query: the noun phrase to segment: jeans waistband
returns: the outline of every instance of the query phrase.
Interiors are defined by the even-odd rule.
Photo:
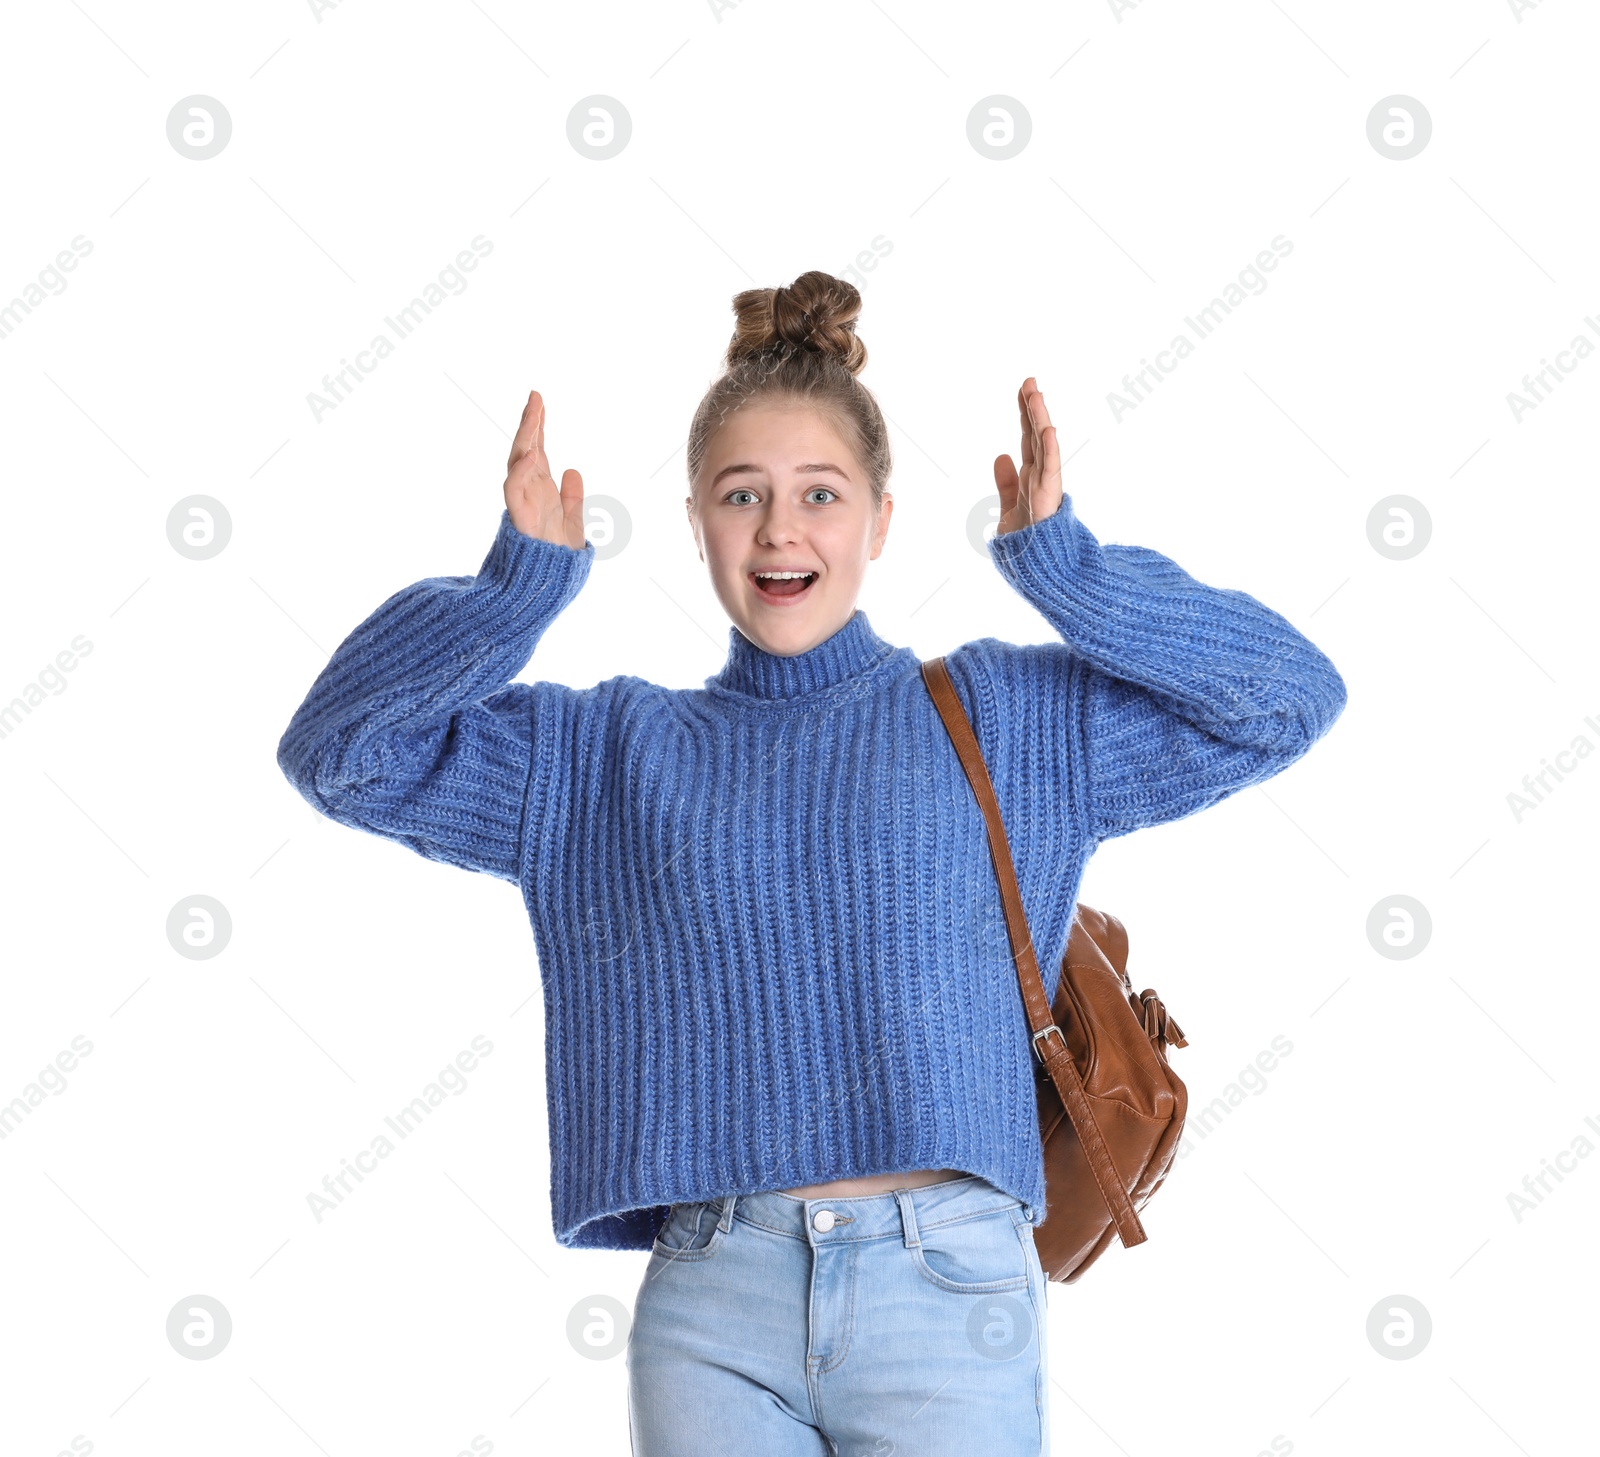
[[[1033,1210],[977,1174],[956,1179],[874,1195],[802,1198],[777,1191],[730,1195],[705,1201],[725,1235],[737,1220],[815,1245],[894,1237],[915,1248],[920,1242],[918,1230],[966,1220],[994,1212],[1022,1207],[1028,1223],[1033,1223]]]

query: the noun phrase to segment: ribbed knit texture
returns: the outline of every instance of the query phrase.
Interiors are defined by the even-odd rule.
[[[909,649],[883,641],[860,610],[825,642],[791,658],[767,654],[730,626],[726,665],[699,690],[672,690],[626,675],[583,688],[516,682],[546,628],[585,585],[595,553],[522,536],[506,513],[478,576],[427,578],[391,596],[341,643],[283,733],[277,762],[319,811],[438,860],[518,882],[530,915],[544,988],[553,1227],[563,1246],[645,1250],[671,1203],[879,1173],[949,1167],[975,1173],[1042,1211],[1045,1198],[1028,1033],[981,812]],[[1036,952],[1053,995],[1084,865],[1100,840],[1197,811],[1295,762],[1342,712],[1346,686],[1328,658],[1284,619],[1244,592],[1207,587],[1153,549],[1099,544],[1065,500],[1050,518],[990,542],[995,567],[1056,629],[1062,642],[1022,646],[984,637],[947,654],[949,673],[977,731],[1004,818]]]

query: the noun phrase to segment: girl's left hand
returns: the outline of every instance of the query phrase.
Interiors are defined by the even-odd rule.
[[[1001,454],[994,462],[994,473],[1002,510],[996,532],[998,536],[1047,519],[1059,508],[1063,496],[1060,459],[1056,433],[1034,376],[1026,378],[1018,394],[1022,428],[1021,445],[1022,465],[1020,475],[1010,456]]]

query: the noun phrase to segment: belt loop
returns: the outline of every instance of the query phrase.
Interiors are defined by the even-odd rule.
[[[894,1189],[893,1192],[898,1204],[901,1216],[903,1229],[903,1243],[907,1248],[920,1249],[920,1238],[911,1191],[907,1189]]]
[[[730,1194],[723,1197],[722,1202],[722,1213],[717,1225],[725,1235],[731,1230],[734,1212],[738,1196]]]

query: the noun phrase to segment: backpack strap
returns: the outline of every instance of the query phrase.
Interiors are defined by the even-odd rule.
[[[1082,1078],[1051,1011],[1029,932],[1002,817],[976,736],[941,656],[921,662],[923,676],[983,812],[1025,1010],[1032,1033],[1032,1045],[1056,1087],[1124,1247],[1144,1242],[1147,1236],[1113,1160],[1085,1092]]]

